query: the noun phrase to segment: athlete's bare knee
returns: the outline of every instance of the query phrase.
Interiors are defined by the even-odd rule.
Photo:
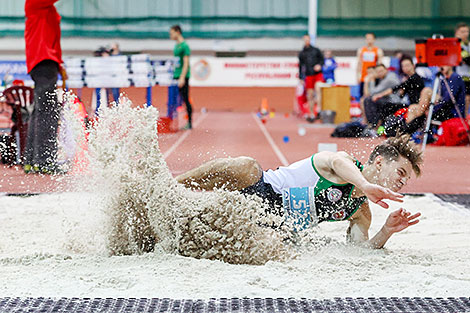
[[[243,178],[239,180],[246,181],[248,185],[249,184],[253,184],[257,182],[261,177],[262,173],[262,169],[261,167],[256,160],[250,157],[246,157],[242,156],[244,157],[238,157],[237,160],[237,165],[239,168],[239,172]]]

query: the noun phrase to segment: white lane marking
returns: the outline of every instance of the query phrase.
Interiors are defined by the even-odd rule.
[[[286,158],[280,150],[279,148],[274,141],[264,125],[262,124],[256,114],[252,114],[252,116],[264,135],[271,146],[273,150],[281,162],[284,166],[288,166],[289,164]]]
[[[172,154],[177,147],[192,133],[192,132],[188,130],[186,131],[185,131],[183,135],[179,137],[177,141],[163,154],[164,159],[165,159],[171,154]],[[193,126],[194,128],[198,126],[205,118],[208,114],[209,113],[202,113],[198,119],[195,122]]]

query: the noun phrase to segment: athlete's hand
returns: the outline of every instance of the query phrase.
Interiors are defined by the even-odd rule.
[[[185,78],[184,77],[180,77],[178,80],[178,87],[180,87],[180,88],[184,86],[185,82]]]
[[[314,67],[314,71],[319,72],[322,70],[322,66],[320,64],[316,64]]]
[[[418,223],[419,221],[418,217],[422,215],[419,212],[413,215],[409,212],[402,208],[391,213],[387,219],[385,224],[383,227],[384,231],[388,232],[390,234],[402,231],[403,230],[410,226]]]
[[[405,197],[404,196],[389,189],[375,184],[369,183],[361,187],[361,189],[370,201],[379,205],[386,208],[390,206],[382,200],[387,199],[399,202],[403,202],[402,198]]]

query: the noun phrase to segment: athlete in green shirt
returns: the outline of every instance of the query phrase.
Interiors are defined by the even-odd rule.
[[[176,44],[174,48],[174,56],[179,57],[179,64],[175,67],[174,72],[174,77],[177,81],[180,94],[184,102],[185,102],[188,116],[188,123],[185,128],[192,129],[192,108],[191,104],[189,100],[189,89],[190,67],[189,63],[190,49],[188,45],[185,41],[182,35],[182,31],[180,25],[175,25],[170,28],[169,36],[170,34],[170,39],[175,40]]]
[[[403,209],[391,213],[380,231],[370,239],[368,232],[371,222],[371,213],[367,199],[385,208],[389,206],[382,200],[387,199],[402,202],[402,195],[397,193],[409,180],[413,171],[418,177],[422,160],[421,150],[411,141],[409,135],[402,135],[389,139],[375,147],[364,166],[345,152],[319,152],[305,159],[275,170],[262,171],[256,160],[246,157],[213,160],[177,177],[177,181],[193,189],[211,190],[215,187],[225,187],[230,190],[238,190],[246,194],[255,194],[266,200],[271,208],[269,212],[277,215],[302,216],[296,224],[301,229],[319,222],[349,220],[350,224],[347,232],[349,240],[356,243],[363,243],[373,248],[382,248],[391,235],[419,222],[420,213],[412,214]]]

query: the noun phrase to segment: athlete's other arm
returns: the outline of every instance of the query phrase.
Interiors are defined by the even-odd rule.
[[[381,200],[388,199],[395,201],[402,202],[403,195],[395,192],[387,188],[368,182],[354,163],[354,159],[344,151],[336,152],[330,152],[326,151],[315,154],[315,164],[317,164],[319,169],[326,178],[336,183],[351,183],[361,190],[367,197],[370,201],[388,209],[388,204]]]
[[[377,60],[377,64],[381,64],[384,56],[384,53],[382,49],[380,48],[378,48],[378,53],[377,51],[378,55]]]
[[[393,234],[401,231],[412,225],[418,224],[419,220],[417,219],[421,214],[419,212],[413,215],[409,212],[403,209],[396,210],[390,214],[385,223],[378,233],[373,238],[369,239],[368,232],[371,222],[371,216],[370,209],[367,203],[364,203],[358,211],[353,216],[350,220],[350,225],[347,231],[347,238],[350,243],[363,244],[368,247],[376,249],[381,249]]]

